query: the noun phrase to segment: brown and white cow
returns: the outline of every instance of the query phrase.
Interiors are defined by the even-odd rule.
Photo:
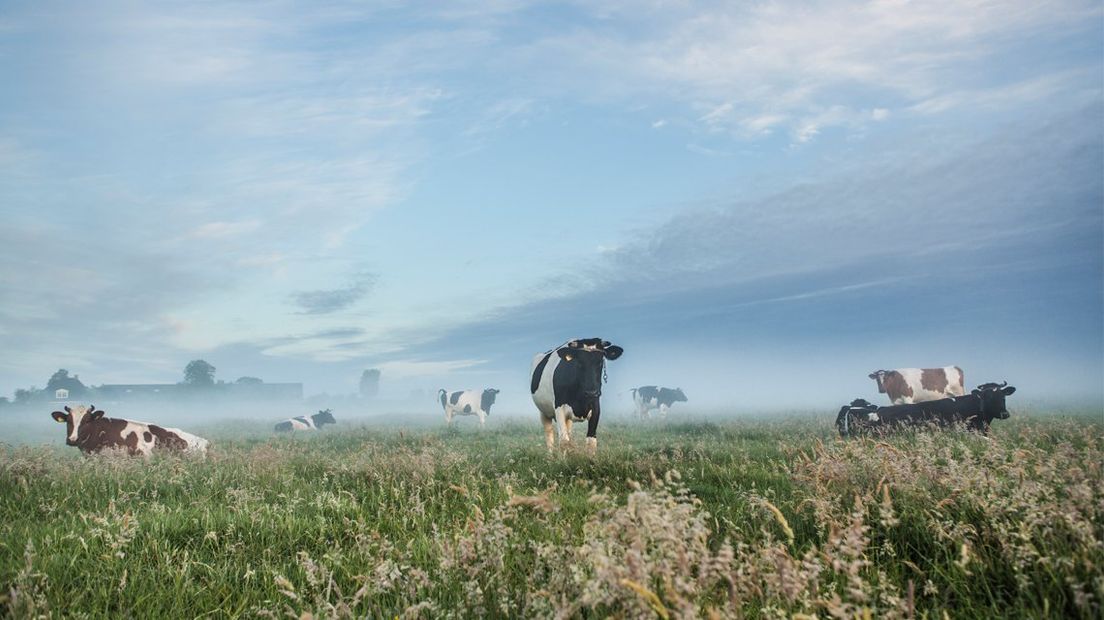
[[[907,368],[892,370],[878,370],[868,376],[877,382],[879,393],[887,394],[892,404],[909,404],[965,395],[963,370],[955,365],[941,368],[920,369],[916,368]]]
[[[54,411],[51,415],[56,422],[67,424],[66,445],[78,447],[84,454],[94,454],[106,450],[125,450],[127,454],[148,456],[156,449],[205,455],[209,444],[207,440],[175,428],[167,428],[152,424],[122,419],[104,417],[104,411],[96,409],[94,405],[65,407],[65,411]]]

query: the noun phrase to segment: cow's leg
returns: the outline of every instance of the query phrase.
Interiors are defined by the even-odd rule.
[[[486,413],[482,412],[484,411],[480,411],[477,413],[479,420],[479,422],[481,427],[485,426]]]
[[[574,421],[572,416],[565,416],[564,421],[565,429],[565,433],[568,438],[570,438],[573,425]]]
[[[560,406],[555,409],[555,416],[557,425],[559,429],[560,440],[561,444],[566,443],[570,443],[570,433],[569,420],[567,419],[565,406]]]
[[[446,421],[448,426],[451,427],[453,419],[453,415],[451,411],[447,410],[445,411]]]
[[[555,434],[553,421],[541,414],[541,419],[544,429],[547,450],[551,453],[553,451]]]
[[[597,445],[596,430],[597,429],[600,416],[600,405],[597,401],[594,406],[588,421],[587,436],[586,442],[588,451],[592,454],[596,452]]]
[[[661,418],[666,419],[668,411],[668,406],[664,404],[661,404],[659,408],[660,412]]]

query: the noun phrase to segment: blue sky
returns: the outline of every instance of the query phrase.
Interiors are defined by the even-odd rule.
[[[575,336],[609,338],[627,349],[610,378],[616,388],[645,383],[679,384],[713,402],[813,404],[870,392],[866,373],[884,367],[962,364],[969,382],[1008,379],[1026,394],[1101,397],[1104,348],[1104,42],[1100,2],[537,2],[502,0],[467,3],[7,2],[0,9],[0,76],[8,87],[0,101],[0,331],[0,393],[43,382],[61,366],[92,383],[177,381],[188,359],[208,359],[228,381],[243,375],[306,383],[308,392],[352,392],[363,367],[381,367],[385,393],[493,384],[522,398],[531,354]]]

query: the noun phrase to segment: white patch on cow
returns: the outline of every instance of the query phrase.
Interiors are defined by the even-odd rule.
[[[586,443],[588,450],[592,453],[596,451],[597,445],[597,437],[587,437]]]
[[[72,430],[67,438],[71,442],[76,442],[78,437],[78,430],[84,418],[90,411],[90,407],[84,406],[75,406],[70,408],[69,412],[72,419]]]
[[[313,420],[310,416],[301,416],[303,417],[292,418],[286,421],[291,424],[293,430],[317,430]]]
[[[961,396],[965,395],[965,391],[962,379],[960,377],[959,368],[955,366],[944,367],[948,383],[946,390],[947,396]]]
[[[147,423],[131,421],[127,420],[125,425],[121,431],[120,435],[125,443],[129,443],[129,438],[131,434],[135,435],[137,443],[134,449],[136,453],[146,456],[151,455],[157,443],[157,437],[151,432]],[[149,441],[145,438],[149,434]]]
[[[560,364],[561,359],[554,349],[551,354],[539,380],[538,389],[532,396],[535,403],[543,418],[551,420],[555,418],[555,399],[553,381],[555,368]],[[535,372],[537,366],[547,353],[543,353],[535,356],[532,364],[530,376]]]

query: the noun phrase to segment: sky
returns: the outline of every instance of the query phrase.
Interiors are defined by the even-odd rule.
[[[648,383],[684,387],[693,402],[724,406],[834,406],[841,399],[877,396],[867,374],[879,368],[961,365],[969,384],[1008,379],[1022,397],[1104,398],[1104,14],[1099,1],[939,0],[696,2],[208,2],[8,2],[0,9],[0,324],[0,395],[44,382],[62,367],[89,384],[180,381],[188,360],[205,358],[225,381],[244,376],[303,382],[307,393],[352,393],[363,368],[381,368],[383,395],[399,399],[411,391],[498,386],[505,401],[522,411],[531,357],[570,338],[599,336],[625,347],[625,357],[610,365],[610,391]]]

